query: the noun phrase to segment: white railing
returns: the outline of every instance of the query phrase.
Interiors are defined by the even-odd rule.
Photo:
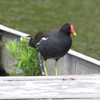
[[[68,54],[64,56],[64,57],[59,60],[58,68],[59,70],[59,75],[77,74],[96,74],[100,73],[100,61],[99,61],[95,59],[80,53],[73,50],[69,50]],[[0,39],[3,41],[7,41],[17,39],[19,41],[20,41],[20,37],[23,36],[28,36],[29,34],[24,33],[13,29],[11,28],[5,27],[7,26],[0,25]],[[4,49],[0,50],[0,64],[5,67],[3,68],[9,73],[15,68],[13,67],[7,66],[12,63],[13,63],[6,55],[5,57],[5,53],[9,53],[6,49],[5,47]],[[54,75],[54,60],[50,59],[51,60],[47,60],[48,68],[47,66],[49,74],[50,75]],[[20,70],[16,71],[19,72],[20,72]]]

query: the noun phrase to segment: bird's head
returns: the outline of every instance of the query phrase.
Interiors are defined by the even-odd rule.
[[[60,30],[63,31],[63,32],[68,34],[69,36],[70,34],[71,33],[76,36],[76,33],[74,29],[74,25],[73,25],[69,23],[65,23]]]

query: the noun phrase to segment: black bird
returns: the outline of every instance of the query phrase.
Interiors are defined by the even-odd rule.
[[[59,59],[65,55],[69,50],[70,49],[72,44],[72,40],[70,36],[71,33],[75,35],[76,37],[76,32],[74,30],[74,25],[73,25],[69,23],[65,23],[61,28],[60,30],[56,29],[51,29],[43,31],[38,32],[35,36],[30,36],[31,38],[29,42],[29,46],[36,48],[40,53],[44,59],[43,66],[44,64],[44,70],[47,77],[48,74],[46,68],[46,60],[52,58],[56,60],[55,65],[55,72],[57,76],[58,74],[57,67],[57,63]]]

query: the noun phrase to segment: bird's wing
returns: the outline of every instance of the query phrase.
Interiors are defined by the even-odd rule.
[[[46,38],[59,31],[58,29],[52,29],[43,31],[37,33],[34,38],[36,44],[37,43],[44,37]]]
[[[41,38],[45,38],[43,39],[47,38],[53,34],[57,33],[59,30],[57,29],[51,29],[47,30],[38,32],[35,36],[29,36],[30,38],[29,45],[32,47],[36,48],[36,45],[42,40],[44,40]]]

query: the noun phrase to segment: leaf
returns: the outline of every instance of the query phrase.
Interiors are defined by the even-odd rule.
[[[23,62],[21,60],[20,62],[19,60],[17,69],[19,69],[21,66]]]
[[[13,54],[14,52],[15,54],[17,46],[16,42],[16,38],[13,42],[12,40],[7,42],[9,43],[7,44],[5,44],[8,51]]]
[[[20,52],[20,59],[24,61],[27,61],[28,59],[28,57],[26,53],[24,52]]]

